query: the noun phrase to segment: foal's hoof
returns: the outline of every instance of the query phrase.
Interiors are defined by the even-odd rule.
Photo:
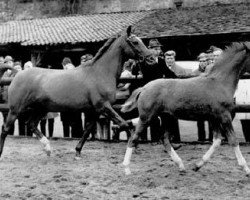
[[[185,175],[186,174],[186,170],[184,169],[180,169],[179,171],[180,175]]]
[[[171,144],[174,150],[177,150],[181,148],[183,146],[180,144],[173,144],[175,143]]]
[[[52,152],[50,145],[46,145],[44,149],[44,150],[48,157],[49,156],[50,156]]]

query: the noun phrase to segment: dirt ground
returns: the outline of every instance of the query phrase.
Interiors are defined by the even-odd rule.
[[[74,160],[74,150],[77,140],[67,140],[63,139],[51,140],[51,144],[53,151],[51,157],[47,157],[43,151],[40,142],[34,138],[20,138],[11,136],[7,138],[5,148],[0,163],[0,199],[48,199],[116,199],[180,199],[184,200],[193,199],[249,199],[250,195],[250,178],[246,177],[244,172],[240,170],[237,166],[233,150],[227,145],[222,145],[219,151],[217,151],[211,161],[198,172],[191,171],[192,164],[199,160],[209,147],[208,143],[204,145],[198,144],[183,144],[183,147],[177,151],[187,168],[187,173],[183,175],[179,173],[177,168],[165,152],[164,154],[162,145],[141,144],[137,154],[133,154],[131,166],[132,175],[126,176],[123,168],[119,165],[123,160],[126,148],[126,142],[116,143],[112,143],[96,141],[88,141],[84,147],[82,153],[82,160]],[[242,153],[250,165],[250,145],[241,145]]]

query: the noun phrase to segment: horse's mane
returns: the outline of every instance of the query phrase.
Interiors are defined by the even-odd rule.
[[[109,48],[118,37],[119,36],[115,36],[113,37],[112,37],[106,41],[104,45],[100,48],[92,60],[92,63],[96,62]]]
[[[227,61],[231,61],[231,58],[238,52],[244,49],[244,45],[241,43],[237,42],[233,42],[230,46],[227,46],[221,55],[219,59],[215,62],[213,67],[212,68],[210,72],[212,72],[221,67],[221,66],[225,67],[223,66],[229,62]]]

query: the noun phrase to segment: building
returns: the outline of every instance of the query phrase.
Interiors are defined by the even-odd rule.
[[[82,15],[72,15],[64,17],[54,17],[23,20],[14,20],[5,22],[0,25],[0,55],[11,55],[16,59],[24,62],[31,59],[37,66],[42,61],[42,67],[47,67],[48,64],[55,68],[61,68],[61,61],[63,57],[67,56],[71,57],[75,65],[79,64],[81,55],[85,53],[95,53],[107,39],[114,35],[119,33],[129,25],[134,25],[136,34],[142,38],[147,45],[149,38],[158,38],[163,45],[163,50],[174,49],[177,53],[177,60],[194,60],[199,53],[206,50],[212,45],[214,45],[222,48],[234,41],[250,41],[250,3],[241,3],[241,1],[231,1],[227,4],[230,1],[220,1],[223,3],[215,3],[211,0],[199,7],[195,6],[195,0],[189,1],[183,1],[183,7],[177,8],[173,6],[173,1],[164,1],[164,4],[156,0],[156,6],[152,4],[153,0],[145,1],[137,1],[133,1],[127,2],[126,7],[119,1],[112,0],[110,4],[104,1],[100,5],[95,2],[95,8],[92,10],[97,10],[98,5],[100,11],[105,10],[101,5],[110,5],[105,9],[107,13],[103,13]],[[126,10],[132,5],[136,5],[132,12]],[[112,5],[115,11],[126,11],[110,13]],[[86,1],[87,6],[90,1]],[[163,5],[163,9],[158,8]],[[193,6],[189,3],[193,2]],[[144,11],[137,11],[142,9]]]

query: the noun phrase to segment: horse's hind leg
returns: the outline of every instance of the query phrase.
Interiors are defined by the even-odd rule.
[[[219,146],[220,146],[222,138],[221,134],[220,125],[221,127],[220,123],[219,123],[215,121],[210,121],[211,125],[213,128],[213,141],[212,145],[202,158],[202,160],[200,162],[196,163],[193,169],[195,171],[197,171],[209,161],[212,155]]]
[[[47,114],[45,113],[38,113],[33,112],[30,116],[28,121],[27,123],[29,130],[31,130],[32,133],[34,133],[43,145],[44,146],[44,150],[49,157],[51,153],[50,141],[49,143],[49,141],[37,127],[39,122],[43,116],[44,117]]]
[[[13,128],[15,120],[17,119],[17,114],[10,110],[8,113],[8,115],[5,123],[2,129],[2,131],[0,139],[0,158],[2,154],[5,141],[5,140],[7,136]]]
[[[166,126],[167,122],[164,117],[161,117],[163,126],[163,130],[165,131],[162,140],[165,150],[165,152],[167,152],[170,156],[173,161],[178,165],[179,169],[181,172],[185,172],[185,168],[181,158],[178,155],[175,151],[171,144],[169,140],[169,133],[165,126]]]

